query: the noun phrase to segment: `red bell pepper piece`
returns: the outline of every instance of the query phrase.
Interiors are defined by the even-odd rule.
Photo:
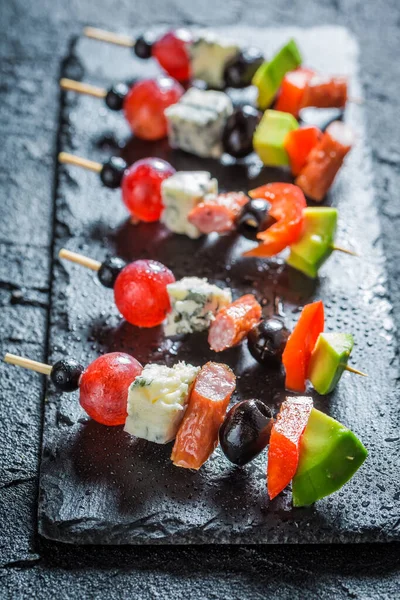
[[[319,301],[306,305],[303,309],[298,322],[290,335],[282,356],[282,361],[286,371],[285,387],[296,392],[304,392],[306,385],[309,364],[312,352],[319,336],[324,331],[324,307],[322,301]]]
[[[306,201],[303,193],[299,187],[293,184],[281,183],[270,183],[248,192],[251,198],[263,198],[269,201],[272,206],[270,210],[270,214],[276,221],[273,225],[263,232],[258,233],[257,237],[263,242],[256,248],[245,253],[244,256],[249,256],[268,257],[276,255],[289,245],[297,241],[301,235],[304,219],[303,210],[306,206]]]
[[[272,428],[269,445],[268,458],[267,483],[269,498],[273,499],[288,485],[293,478],[296,472],[299,459],[299,444],[300,440],[308,421],[313,405],[311,397],[293,397],[287,399],[282,405],[276,421]]]
[[[305,165],[310,152],[316,145],[322,136],[322,132],[315,126],[306,126],[290,132],[287,135],[284,142],[284,146],[289,156],[290,164],[293,175],[297,176]]]
[[[293,71],[288,72],[283,79],[277,100],[274,108],[279,111],[290,113],[297,118],[302,104],[304,91],[309,81],[314,76],[315,72],[307,68],[301,67]]]

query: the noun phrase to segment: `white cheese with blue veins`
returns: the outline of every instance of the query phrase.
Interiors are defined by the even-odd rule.
[[[232,296],[230,288],[221,288],[216,285],[209,283],[206,278],[190,277],[184,277],[184,278],[166,286],[171,304],[171,309],[164,327],[166,337],[197,332],[208,330],[211,324],[219,310],[232,302]]]
[[[197,227],[188,221],[188,215],[199,202],[203,201],[206,195],[210,193],[214,194],[218,194],[218,184],[216,179],[211,177],[209,172],[201,171],[191,172],[178,172],[163,181],[161,187],[162,200],[164,207],[161,217],[161,221],[170,231],[180,234],[184,234],[193,239],[198,238],[201,234]]]
[[[180,362],[172,367],[168,367],[164,365],[150,364],[145,366],[142,372],[134,381],[129,388],[128,395],[128,416],[125,423],[125,431],[139,438],[160,444],[164,444],[174,439],[185,412],[186,406],[196,377],[201,368]]]
[[[224,71],[227,64],[232,58],[238,55],[240,51],[240,47],[232,43],[222,41],[210,36],[203,36],[194,41],[189,47],[192,76],[195,79],[199,79],[207,83],[207,85],[213,88],[221,89],[225,87],[224,76]]]
[[[167,119],[169,144],[173,148],[178,148],[187,152],[203,157],[219,158],[223,154],[222,143],[222,135],[227,120],[233,111],[232,102],[225,92],[213,91],[207,91],[191,88],[181,98],[178,103],[170,106],[164,111]]]

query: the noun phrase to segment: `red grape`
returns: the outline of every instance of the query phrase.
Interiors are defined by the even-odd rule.
[[[181,85],[176,81],[168,77],[161,77],[157,79],[149,79],[140,81],[132,86],[125,98],[124,103],[124,114],[134,134],[139,138],[147,140],[158,140],[167,136],[167,122],[163,111],[169,106],[178,102],[184,91]]]
[[[167,33],[154,43],[152,51],[152,55],[156,58],[160,65],[170,76],[179,81],[185,82],[189,80],[191,76],[190,59],[188,51],[188,46],[192,41],[192,36],[188,31],[181,29]]]
[[[159,221],[163,208],[161,193],[161,185],[162,181],[174,174],[175,170],[170,164],[163,160],[155,158],[146,158],[136,162],[125,171],[122,182],[122,197],[124,203],[132,215],[142,221],[149,222]]]
[[[130,323],[139,327],[153,327],[162,323],[171,308],[166,285],[175,281],[173,273],[165,266],[155,260],[138,260],[127,265],[117,277],[114,287],[114,294],[116,306],[125,319]]]
[[[127,404],[128,388],[133,381],[141,372],[144,367],[134,358],[126,353],[114,352],[101,356],[92,362],[83,373],[80,380],[80,403],[82,407],[91,418],[99,423],[110,426],[124,425],[127,415]]]

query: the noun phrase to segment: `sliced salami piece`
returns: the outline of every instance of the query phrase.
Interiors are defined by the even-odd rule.
[[[219,352],[232,347],[240,343],[249,332],[259,321],[261,317],[262,309],[260,305],[252,294],[248,294],[241,297],[219,311],[209,330],[208,341],[212,350]]]
[[[342,164],[345,157],[350,150],[353,143],[353,134],[349,127],[339,121],[334,121],[327,129],[321,139],[309,154],[306,164],[294,182],[298,185],[309,198],[316,201],[322,201],[333,182],[336,175]]]
[[[301,108],[309,107],[324,108],[344,108],[347,101],[347,79],[344,77],[325,77],[318,75],[314,75],[306,84],[301,103]]]
[[[249,200],[248,196],[241,192],[230,192],[217,195],[209,195],[192,210],[188,217],[189,222],[194,225],[204,234],[208,234],[213,232],[222,233],[227,233],[236,229],[235,221],[242,208]]]
[[[226,410],[236,386],[236,378],[233,372],[227,365],[212,362],[208,362],[201,370],[197,377],[189,399],[185,414],[177,434],[171,456],[174,465],[197,470],[207,461],[218,444],[218,432],[224,418]]]

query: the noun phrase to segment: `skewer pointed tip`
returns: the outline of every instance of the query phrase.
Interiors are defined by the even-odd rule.
[[[368,376],[367,374],[356,369],[347,365],[346,364],[345,370],[354,374],[365,377],[369,377]]]
[[[355,257],[359,257],[360,255],[357,253],[351,250],[342,247],[337,245],[333,245],[332,248],[332,250],[341,252]]]

